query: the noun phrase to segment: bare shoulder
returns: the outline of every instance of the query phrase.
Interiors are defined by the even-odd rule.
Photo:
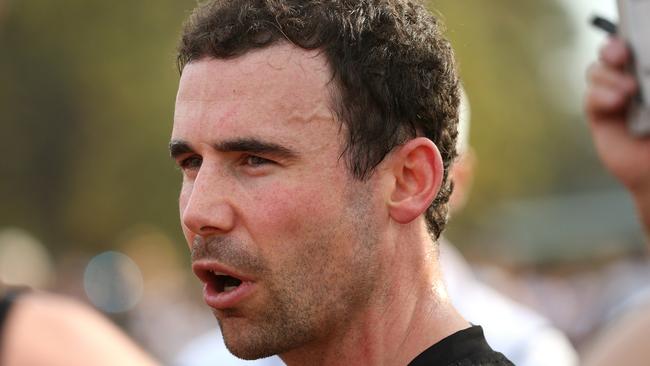
[[[31,293],[20,297],[14,305],[4,331],[6,336],[3,346],[4,361],[6,365],[37,365],[42,364],[55,365],[152,365],[156,364],[141,349],[104,316],[90,307],[76,300],[56,295],[40,293]]]

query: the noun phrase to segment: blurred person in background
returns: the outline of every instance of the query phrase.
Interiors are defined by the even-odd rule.
[[[523,366],[564,365],[578,365],[577,355],[567,337],[547,320],[533,310],[505,296],[479,280],[475,275],[470,265],[453,244],[442,238],[440,258],[442,269],[452,302],[464,317],[474,324],[482,324],[485,330],[486,337],[491,346],[501,351],[517,365]],[[457,148],[459,154],[452,167],[450,175],[454,184],[454,190],[450,199],[450,211],[452,216],[464,208],[470,194],[477,157],[470,143],[470,104],[464,92],[460,112],[459,134]]]
[[[107,319],[89,307],[69,298],[45,293],[22,290],[5,286],[0,283],[0,364],[4,366],[83,366],[90,365],[99,366],[128,365],[139,366],[156,365],[155,361],[150,358],[113,324]]]
[[[418,1],[288,1],[269,2],[247,1],[211,1],[196,9],[185,27],[179,53],[181,73],[170,150],[184,177],[179,200],[182,228],[192,255],[194,272],[204,284],[204,298],[217,317],[227,348],[240,358],[256,359],[277,354],[289,365],[511,365],[505,357],[489,347],[479,326],[470,326],[449,301],[438,262],[437,241],[445,225],[450,192],[449,167],[454,158],[459,90],[451,47],[441,34],[438,22]]]
[[[440,263],[449,295],[454,305],[467,320],[474,324],[482,324],[488,344],[502,352],[518,366],[578,365],[577,355],[568,339],[546,319],[532,310],[506,297],[477,279],[470,265],[456,248],[444,238],[440,238]],[[458,155],[451,169],[450,177],[454,183],[454,189],[450,198],[450,211],[452,216],[464,208],[470,193],[476,161],[476,155],[469,143],[470,125],[470,105],[466,94],[462,90],[457,145]],[[249,361],[238,359],[228,351],[218,330],[204,334],[188,343],[178,356],[175,364],[179,366],[234,365],[280,366],[284,364],[278,356],[259,360]]]
[[[629,103],[638,91],[639,83],[628,71],[632,56],[624,41],[612,36],[601,50],[599,60],[591,66],[588,75],[589,86],[585,102],[587,115],[595,146],[603,164],[629,191],[635,203],[638,214],[646,233],[646,240],[650,246],[650,136],[632,136],[626,124]],[[637,366],[648,365],[650,358],[650,348],[648,344],[650,337],[650,286],[626,301],[623,307],[611,321],[609,325],[586,350],[584,358],[586,366],[601,366],[619,364],[629,366]]]
[[[626,71],[631,61],[631,52],[622,40],[618,38],[610,38],[605,46],[601,49],[599,61],[591,66],[588,74],[590,85],[586,98],[586,110],[595,146],[600,158],[604,165],[625,187],[631,194],[636,205],[638,214],[648,237],[650,224],[650,136],[632,136],[628,130],[626,122],[628,106],[632,98],[638,91],[639,86],[633,75]]]

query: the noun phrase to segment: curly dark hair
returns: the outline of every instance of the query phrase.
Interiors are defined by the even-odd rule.
[[[426,213],[427,226],[434,238],[438,238],[446,223],[452,184],[448,177],[449,168],[456,155],[456,144],[459,97],[459,83],[451,46],[443,36],[440,22],[415,0],[211,0],[198,6],[184,25],[177,58],[180,73],[189,62],[206,57],[225,59],[239,56],[251,50],[265,47],[283,41],[308,50],[322,50],[332,70],[337,87],[333,100],[333,109],[342,123],[346,126],[347,136],[344,153],[348,167],[355,179],[366,180],[377,166],[392,149],[417,136],[424,136],[432,140],[440,150],[445,170],[442,188]]]

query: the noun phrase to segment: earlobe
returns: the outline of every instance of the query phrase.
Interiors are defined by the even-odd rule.
[[[389,209],[390,216],[396,221],[402,224],[406,224],[414,220],[424,213],[435,198],[441,186],[444,169],[440,152],[432,141],[422,136],[409,141],[394,152],[391,161],[393,173],[395,177],[395,184],[390,196]]]

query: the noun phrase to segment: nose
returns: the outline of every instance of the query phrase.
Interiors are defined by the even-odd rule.
[[[227,189],[224,183],[224,178],[219,175],[202,169],[196,177],[193,182],[184,183],[181,192],[179,202],[181,214],[181,220],[185,230],[188,230],[195,235],[206,236],[216,235],[228,232],[232,230],[235,224],[236,219],[235,211],[229,199],[230,193]]]

